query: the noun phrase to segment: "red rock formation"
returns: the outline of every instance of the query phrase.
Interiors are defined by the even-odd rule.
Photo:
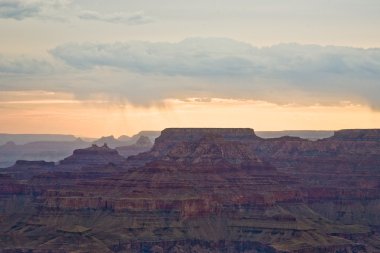
[[[11,238],[0,242],[0,247],[12,248],[12,242],[25,240],[31,249],[45,248],[53,249],[49,242],[56,241],[63,249],[80,238],[90,245],[99,242],[110,251],[151,252],[354,252],[377,252],[380,241],[380,143],[377,130],[344,131],[336,133],[333,137],[316,141],[310,141],[292,137],[265,139],[258,138],[251,129],[165,129],[157,140],[152,150],[129,158],[126,162],[113,150],[106,147],[96,147],[75,151],[73,155],[48,171],[41,171],[25,183],[27,190],[18,192],[20,199],[16,200],[9,197],[0,201],[0,215],[6,229],[0,229],[0,238]],[[73,231],[64,227],[85,227],[85,234],[65,235],[69,242],[65,247],[59,231]],[[20,183],[7,176],[2,179],[4,196],[15,192],[12,187]],[[3,211],[13,205],[13,210],[28,210],[16,215],[11,211]]]

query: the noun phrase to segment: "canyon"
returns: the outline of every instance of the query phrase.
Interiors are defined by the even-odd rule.
[[[380,252],[380,129],[338,130],[330,137],[314,140],[291,136],[271,138],[260,138],[252,128],[170,128],[163,130],[152,146],[149,139],[141,137],[132,146],[115,148],[96,143],[89,147],[78,149],[58,163],[41,161],[18,161],[12,166],[0,170],[0,252],[31,252],[35,253],[56,252],[144,252],[199,253],[236,252],[349,253]]]
[[[51,162],[57,162],[72,154],[73,151],[77,149],[82,149],[94,144],[99,146],[106,144],[112,148],[117,148],[120,154],[126,157],[137,154],[141,152],[147,151],[153,146],[152,141],[159,135],[159,131],[142,131],[132,137],[126,136],[121,136],[117,139],[113,136],[102,137],[98,139],[92,138],[76,138],[75,136],[57,135],[22,135],[0,134],[0,167],[8,167],[12,165],[18,160],[43,160]]]

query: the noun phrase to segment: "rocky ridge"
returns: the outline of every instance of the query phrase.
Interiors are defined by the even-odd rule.
[[[121,164],[125,162],[125,158],[123,157],[114,149],[109,148],[107,144],[105,144],[102,146],[98,146],[94,143],[90,148],[74,150],[73,155],[66,158],[59,162],[62,165],[74,165],[78,166],[85,165],[106,165],[111,163],[114,164]]]

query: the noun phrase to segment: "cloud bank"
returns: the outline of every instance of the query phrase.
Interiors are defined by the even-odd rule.
[[[209,39],[193,38],[184,40],[178,43],[163,43],[135,42],[108,44],[89,43],[81,44],[65,44],[51,50],[52,55],[75,68],[85,69],[97,67],[114,67],[142,73],[156,73],[168,75],[199,76],[228,76],[232,75],[257,76],[298,80],[304,78],[334,76],[348,76],[372,78],[378,78],[380,74],[380,49],[367,49],[331,46],[324,47],[315,45],[281,44],[264,48],[258,48],[245,43],[227,39]]]
[[[380,100],[373,94],[380,94],[380,48],[367,49],[333,46],[304,45],[294,44],[281,44],[270,47],[258,48],[249,44],[227,39],[216,39],[190,38],[177,43],[165,43],[133,42],[109,44],[88,43],[82,44],[65,44],[51,50],[51,54],[74,68],[85,70],[105,67],[147,75],[181,76],[185,77],[216,81],[220,83],[218,87],[207,86],[203,89],[216,93],[220,90],[225,90],[227,94],[246,94],[252,93],[256,99],[258,94],[267,94],[282,90],[313,94],[313,96],[327,97],[336,96],[344,100],[354,97],[365,100],[375,107],[380,106]],[[286,98],[283,102],[292,101],[292,98]],[[272,94],[271,97],[280,97]]]
[[[82,97],[94,93],[127,100],[136,104],[151,104],[168,98],[205,97],[216,97],[238,99],[253,99],[279,103],[306,104],[348,101],[368,104],[376,109],[380,109],[380,49],[376,48],[367,49],[346,47],[291,44],[281,44],[269,47],[259,48],[243,42],[220,38],[193,38],[174,43],[158,43],[135,41],[108,44],[100,43],[75,43],[63,44],[49,51],[58,62],[53,65],[66,64],[60,76],[56,70],[55,75],[49,79],[50,85],[47,81],[24,84],[20,79],[15,86],[18,90],[25,86],[30,90],[35,85],[40,89],[51,90],[70,92]],[[44,64],[36,64],[31,60],[8,60],[0,58],[0,72],[21,73],[32,73],[36,76],[46,68]],[[67,66],[72,70],[66,74]],[[4,87],[4,82],[0,82],[0,87]],[[8,90],[11,85],[7,83]]]

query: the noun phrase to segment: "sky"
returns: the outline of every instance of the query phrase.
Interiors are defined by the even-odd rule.
[[[258,130],[282,130],[297,129],[332,130],[352,128],[380,128],[380,14],[380,2],[376,0],[217,0],[175,0],[142,0],[136,1],[114,0],[0,0],[0,133],[61,133],[92,137],[108,135],[131,135],[142,130],[161,130],[167,127],[249,127]]]

